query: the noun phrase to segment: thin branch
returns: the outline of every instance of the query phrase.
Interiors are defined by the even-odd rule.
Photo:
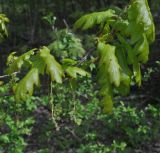
[[[85,62],[90,54],[91,54],[93,50],[89,50],[86,54],[79,62],[77,65],[78,66]]]
[[[20,72],[15,72],[9,75],[6,75],[0,76],[0,80],[1,79],[8,77],[12,77],[10,76],[15,75],[19,73]]]
[[[82,142],[81,138],[79,138],[76,134],[73,129],[67,128],[66,129],[67,131],[71,133],[74,138],[79,142]]]
[[[145,99],[143,98],[148,99],[152,99],[158,102],[160,102],[160,99],[152,96],[150,95],[133,95],[126,97],[122,97],[118,98],[120,97],[114,99],[116,100],[120,101],[118,100],[127,101],[131,101],[139,99]]]
[[[63,21],[67,29],[71,29],[70,28],[66,20],[64,18]]]

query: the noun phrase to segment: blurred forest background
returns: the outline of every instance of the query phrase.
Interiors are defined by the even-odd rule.
[[[24,104],[19,104],[16,113],[24,119],[15,125],[13,116],[14,112],[14,101],[12,96],[7,97],[1,96],[0,101],[0,108],[4,107],[8,113],[6,122],[9,129],[0,122],[3,126],[0,127],[0,153],[19,153],[23,152],[30,153],[105,153],[109,152],[114,153],[160,153],[160,107],[160,20],[160,0],[149,0],[149,3],[156,27],[156,40],[151,47],[149,62],[142,67],[143,73],[143,78],[142,87],[139,88],[133,85],[130,96],[124,97],[115,97],[115,101],[122,102],[119,104],[115,104],[116,107],[112,115],[102,115],[98,106],[98,100],[96,96],[97,92],[94,84],[94,80],[80,78],[81,87],[76,90],[76,96],[85,106],[77,104],[77,114],[76,125],[68,120],[67,116],[61,115],[64,118],[57,119],[58,123],[61,128],[60,132],[55,130],[50,118],[49,119],[51,110],[48,106],[48,100],[46,96],[33,97]],[[5,13],[10,20],[8,27],[9,37],[0,44],[0,76],[4,74],[6,66],[6,61],[9,54],[15,51],[19,55],[32,48],[38,47],[49,44],[54,41],[57,36],[54,30],[58,30],[68,28],[77,34],[85,42],[89,42],[93,38],[86,33],[78,33],[73,30],[73,24],[78,18],[87,13],[105,10],[116,6],[122,9],[129,3],[129,0],[42,0],[0,0],[0,13]],[[70,89],[57,84],[53,87],[58,93],[55,97],[55,101],[61,101],[62,104],[70,100]],[[89,43],[84,48],[89,52],[94,46]],[[0,91],[7,91],[4,89],[0,89]],[[34,115],[34,120],[30,115]]]
[[[8,16],[10,20],[9,29],[9,38],[2,44],[0,49],[1,51],[1,67],[5,67],[4,63],[9,52],[14,51],[18,51],[19,53],[26,52],[27,48],[31,48],[41,46],[47,44],[53,40],[53,31],[50,25],[43,19],[46,17],[55,16],[57,19],[55,25],[55,27],[59,29],[66,28],[65,20],[71,30],[73,24],[78,18],[87,13],[105,10],[110,7],[115,7],[115,6],[119,7],[123,9],[125,5],[129,3],[129,0],[120,0],[122,1],[115,0],[109,1],[111,0],[85,0],[87,1],[73,0],[69,1],[63,0],[57,0],[59,1],[53,0],[0,0],[0,12],[4,13]],[[151,54],[155,54],[156,50],[158,50],[158,42],[160,33],[160,22],[159,18],[160,10],[160,0],[153,1],[149,0],[149,2],[156,26],[156,43],[152,46],[157,46],[152,50]],[[0,73],[2,75],[2,68]]]

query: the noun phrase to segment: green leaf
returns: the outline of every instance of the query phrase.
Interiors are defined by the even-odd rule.
[[[61,66],[50,53],[50,50],[46,47],[42,47],[39,51],[37,55],[33,56],[31,60],[30,59],[31,68],[24,78],[19,82],[15,88],[15,98],[17,101],[24,100],[29,95],[33,95],[34,85],[39,86],[39,74],[45,75],[44,74],[45,72],[51,76],[52,81],[54,81],[54,80],[59,83],[62,83],[63,70],[62,70]],[[24,60],[28,60],[30,58],[31,52],[27,53],[26,55],[26,53],[19,57],[14,64],[17,65],[19,64],[20,66],[21,67],[24,61]]]
[[[100,84],[100,89],[98,94],[101,96],[105,96],[106,94],[111,95],[112,95],[112,86],[109,78],[108,71],[107,66],[106,68],[106,63],[102,64],[99,63],[98,67],[98,71],[97,76],[99,86]]]
[[[76,59],[80,57],[84,57],[83,56],[85,52],[85,51],[82,44],[80,39],[71,32],[68,30],[65,29],[63,30],[56,31],[56,33],[57,39],[47,47],[54,53],[54,55],[62,59],[65,58],[69,58]]]
[[[105,43],[101,42],[99,42],[98,45],[97,49],[98,49],[100,57],[98,68],[99,68],[98,73],[98,77],[97,75],[98,80],[98,84],[100,85],[99,95],[103,97],[101,102],[103,106],[103,112],[108,113],[109,113],[112,111],[113,103],[112,99],[113,87],[111,86],[115,85],[117,88],[120,84],[120,67],[118,63],[118,61],[115,55],[115,53],[116,47],[108,44],[106,45]]]
[[[120,66],[122,72],[129,76],[133,75],[132,74],[132,73],[128,65],[127,60],[127,54],[125,50],[125,48],[124,50],[122,46],[117,46],[116,51],[116,56],[118,60],[118,62]]]
[[[116,55],[118,59],[118,62],[120,66],[121,70],[121,79],[120,86],[116,88],[120,94],[125,95],[127,95],[128,94],[130,90],[130,86],[131,78],[132,73],[127,63],[127,58],[125,50],[121,47],[117,47],[116,51]]]
[[[52,50],[56,50],[54,51],[60,50],[64,50],[65,48],[65,46],[61,41],[57,40],[55,41],[48,46],[49,49]]]
[[[15,89],[15,97],[16,101],[25,100],[27,95],[31,95],[33,94],[34,86],[34,85],[39,86],[39,78],[38,69],[36,68],[32,68],[27,74],[17,85]]]
[[[6,36],[8,36],[8,32],[6,26],[6,25],[9,21],[9,20],[6,16],[5,14],[0,14],[0,42],[3,41]]]
[[[152,43],[155,39],[155,27],[153,22],[153,18],[151,13],[150,10],[147,0],[132,0],[132,2],[128,10],[128,18],[130,23],[129,30],[134,37],[138,36],[139,35],[145,33],[147,37],[147,41],[148,39],[149,43]],[[137,37],[137,40],[132,38],[135,41],[139,40],[138,39]],[[135,31],[136,32],[136,36],[134,35]],[[139,29],[138,31],[136,30]],[[140,33],[137,33],[138,32]]]
[[[2,21],[8,23],[9,21],[9,20],[5,14],[0,14],[0,21]]]
[[[141,73],[140,62],[139,64],[136,60],[133,65],[133,70],[136,81],[136,82],[140,87],[141,85]]]
[[[33,57],[32,58],[32,68],[37,68],[38,69],[38,73],[44,75],[45,71],[46,65],[42,57],[38,54]]]
[[[134,22],[130,22],[126,30],[127,32],[127,34],[128,32],[131,37],[131,44],[133,44],[140,40],[141,36],[144,32],[144,28],[142,24],[140,24],[140,25]]]
[[[99,96],[105,96],[107,94],[112,95],[112,87],[110,83],[108,82],[110,81],[106,82],[108,81],[104,82],[104,85],[101,85],[101,87],[98,93]],[[106,80],[107,80],[107,79],[106,78]]]
[[[111,25],[115,31],[116,29],[117,32],[121,32],[121,34],[126,35],[127,35],[127,29],[129,24],[128,20],[124,20],[120,18],[118,18],[118,19],[113,21],[111,24]]]
[[[74,26],[77,29],[87,30],[87,29],[91,28],[96,25],[99,24],[105,23],[105,22],[115,16],[116,16],[115,13],[115,11],[111,9],[108,9],[110,10],[99,12],[91,13],[83,16],[78,20],[76,22]]]
[[[6,73],[11,74],[14,72],[19,71],[22,67],[24,64],[25,63],[30,63],[31,65],[30,61],[31,63],[30,58],[33,54],[34,56],[34,53],[36,49],[33,49],[29,51],[20,56],[15,60],[14,61],[12,64],[11,63],[9,67],[6,71]],[[10,57],[11,56],[7,57],[10,58]]]
[[[69,76],[73,78],[77,78],[77,74],[78,74],[82,76],[90,76],[90,74],[84,70],[80,68],[72,66],[68,66],[65,70],[65,71]]]
[[[122,72],[121,75],[121,82],[119,87],[116,87],[116,89],[118,92],[119,93],[124,96],[128,94],[130,91],[130,86],[131,80],[130,76],[129,76]]]
[[[9,66],[18,58],[15,56],[16,52],[12,52],[12,54],[11,52],[7,58],[7,63],[5,63]]]
[[[117,34],[117,37],[123,47],[123,49],[124,47],[126,51],[127,49],[127,57],[128,55],[127,60],[128,64],[133,64],[135,57],[135,55],[133,51],[132,52],[132,48],[128,41],[122,36],[120,35],[122,34]]]
[[[9,144],[10,143],[10,139],[9,134],[1,134],[0,137],[0,141],[3,143]]]
[[[146,57],[146,54],[145,52],[149,52],[145,49],[147,49],[145,40],[142,42],[145,42],[141,44],[141,42],[138,42],[142,45],[139,46],[138,44],[137,50],[133,49],[126,41],[122,36],[118,34],[117,36],[120,41],[122,44],[127,50],[128,58],[127,62],[129,63],[127,64],[132,64],[133,66],[133,73],[135,77],[136,82],[140,87],[141,83],[141,75],[140,62],[139,64],[138,58],[136,54],[140,52],[140,54],[143,49],[143,53],[142,53],[140,57],[139,55],[139,58],[143,57],[144,58],[140,60],[144,60],[145,59],[142,55],[144,55],[144,53]]]
[[[39,54],[39,55],[43,60],[46,66],[46,70],[47,74],[48,74],[52,77],[51,78],[53,82],[54,80],[58,83],[62,83],[62,78],[64,75],[61,65],[55,60],[54,55],[53,57],[50,53],[50,50],[46,47],[45,46],[41,48]]]
[[[73,66],[77,64],[77,61],[70,59],[66,58],[68,59],[64,59],[61,61],[63,65],[62,66],[67,75],[73,78],[77,78],[77,74],[81,75],[82,76],[90,76],[90,74],[84,70],[75,66]]]
[[[99,63],[100,69],[102,65],[105,65],[105,67],[103,68],[107,69],[108,73],[108,74],[105,75],[109,75],[109,79],[111,83],[112,83],[116,86],[118,87],[120,84],[120,67],[118,63],[117,57],[115,55],[115,51],[116,47],[114,46],[112,46],[108,44],[107,45],[101,42],[99,42],[98,47],[98,48],[100,55],[100,61]]]
[[[138,61],[144,63],[146,63],[148,61],[149,51],[149,45],[145,34],[142,35],[144,36],[142,36],[140,41],[138,42],[137,43],[134,50],[136,55],[138,56]]]
[[[65,58],[64,60],[63,58],[61,62],[65,65],[73,65],[77,64],[77,61],[74,60],[69,58]]]
[[[108,114],[112,112],[113,108],[113,104],[112,97],[108,95],[107,95],[102,99],[101,103],[103,104],[103,113],[107,113]]]

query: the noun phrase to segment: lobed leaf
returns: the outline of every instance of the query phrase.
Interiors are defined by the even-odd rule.
[[[26,63],[30,63],[31,65],[30,61],[31,63],[30,58],[33,54],[34,56],[34,51],[37,49],[33,49],[16,58],[13,62],[14,63],[11,63],[9,67],[6,71],[6,73],[11,74],[17,71],[21,70],[21,69],[25,62]],[[10,59],[9,58],[12,56],[9,56],[8,59],[9,62]],[[11,55],[13,54],[12,52]]]
[[[77,74],[81,75],[82,76],[90,76],[90,74],[84,70],[80,68],[73,66],[67,66],[67,69],[66,67],[65,71],[69,76],[73,78],[77,78]]]
[[[24,100],[29,95],[33,95],[34,85],[39,86],[39,74],[45,75],[44,74],[45,72],[51,76],[52,81],[54,81],[54,80],[59,83],[62,83],[63,70],[62,70],[61,66],[50,53],[50,50],[46,47],[42,47],[39,51],[39,53],[33,57],[32,58],[30,61],[31,66],[32,66],[31,68],[24,78],[19,82],[15,88],[15,98],[17,101]],[[24,54],[16,60],[10,68],[12,67],[21,68],[21,67],[24,63],[24,60],[29,60],[30,56],[31,54],[32,56],[33,51],[31,51]]]
[[[108,9],[110,10],[99,12],[91,13],[83,16],[78,20],[76,22],[74,26],[76,29],[80,29],[79,28],[83,30],[86,30],[93,27],[94,26],[98,24],[106,23],[106,21],[110,19],[115,16],[116,16],[115,13],[115,11],[111,9]]]
[[[101,102],[103,106],[103,112],[108,113],[109,113],[112,111],[113,103],[112,98],[113,88],[112,86],[114,85],[118,87],[120,84],[120,67],[118,63],[118,61],[115,55],[115,53],[116,47],[108,44],[106,45],[105,43],[101,42],[99,42],[97,47],[99,52],[100,58],[98,67],[99,69],[97,79],[98,77],[98,82],[100,86],[99,96],[103,96],[103,97]]]
[[[25,100],[27,96],[28,95],[32,95],[32,93],[33,95],[34,85],[39,86],[39,78],[38,69],[36,68],[32,68],[27,74],[17,85],[15,89],[15,97],[16,101]]]
[[[128,64],[133,66],[133,75],[135,76],[136,82],[140,87],[141,83],[141,73],[140,64],[138,60],[137,53],[138,52],[140,52],[132,48],[132,46],[128,44],[124,38],[120,35],[116,35],[118,36],[118,38],[122,44],[127,50],[127,57],[128,55],[127,60],[127,62]],[[142,50],[146,47],[138,47],[139,50]],[[143,44],[142,46],[144,46]],[[141,45],[141,42],[140,43]]]
[[[132,39],[133,42],[137,41],[139,37],[139,35],[145,33],[147,38],[148,42],[151,43],[155,40],[155,28],[152,15],[150,11],[150,9],[147,0],[132,0],[132,2],[128,10],[128,18],[130,23],[129,28],[129,30],[133,36]],[[136,38],[137,36],[137,40]]]
[[[43,59],[45,66],[46,64],[46,69],[47,75],[48,73],[51,77],[52,81],[54,81],[54,80],[58,83],[62,83],[62,78],[64,75],[63,70],[60,64],[55,60],[54,55],[53,57],[50,53],[50,50],[46,47],[45,46],[41,48],[39,54],[42,59]]]
[[[99,42],[98,47],[98,48],[100,55],[100,67],[101,69],[101,65],[105,65],[106,70],[107,68],[108,74],[105,75],[109,75],[109,79],[111,83],[112,83],[116,86],[119,86],[120,84],[120,67],[118,63],[117,57],[115,55],[115,51],[116,47],[114,46],[112,46],[108,44],[107,45],[103,43]]]
[[[116,55],[118,60],[119,66],[120,64],[121,77],[120,86],[116,88],[120,94],[125,95],[127,95],[128,94],[130,90],[130,86],[132,73],[128,65],[127,60],[127,56],[125,50],[121,47],[117,47],[116,51]]]
[[[138,42],[137,43],[134,50],[136,55],[138,56],[138,61],[144,63],[146,63],[148,61],[149,51],[149,45],[145,34],[142,35],[144,36],[142,36],[140,41]]]

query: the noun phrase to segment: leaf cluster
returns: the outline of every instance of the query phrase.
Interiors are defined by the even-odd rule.
[[[131,82],[135,81],[140,87],[141,83],[141,64],[148,62],[149,49],[149,45],[155,40],[155,29],[153,20],[147,0],[132,0],[130,4],[123,10],[119,13],[111,9],[101,12],[95,12],[81,17],[75,24],[75,28],[85,30],[92,28],[98,25],[99,29],[98,38],[97,49],[99,61],[98,66],[98,70],[97,79],[100,86],[100,90],[99,94],[102,98],[102,103],[104,107],[104,112],[111,112],[113,106],[112,97],[115,92],[124,95],[128,94],[130,90]]]
[[[28,95],[32,95],[33,94],[34,86],[40,87],[40,75],[44,75],[46,74],[50,76],[50,80],[58,83],[62,83],[62,80],[64,76],[65,78],[65,74],[70,78],[77,78],[77,74],[78,74],[82,76],[90,75],[86,71],[80,68],[79,68],[75,65],[77,62],[71,59],[65,59],[61,60],[62,64],[60,64],[50,52],[50,50],[46,47],[44,46],[39,49],[33,49],[25,53],[18,57],[14,57],[14,55],[12,52],[8,59],[8,63],[10,63],[8,69],[5,71],[9,74],[12,75],[12,73],[19,71],[23,69],[27,69],[28,71],[26,75],[19,82],[14,85],[13,90],[15,93],[15,97],[16,101],[25,100]],[[12,60],[12,62],[9,61]]]
[[[70,31],[67,29],[63,29],[65,30],[59,30],[55,31],[55,33],[56,37],[54,42],[50,43],[48,47],[55,56],[59,58],[71,58],[76,60],[77,59],[83,57],[83,56],[85,53],[85,51],[81,43],[81,40]]]

